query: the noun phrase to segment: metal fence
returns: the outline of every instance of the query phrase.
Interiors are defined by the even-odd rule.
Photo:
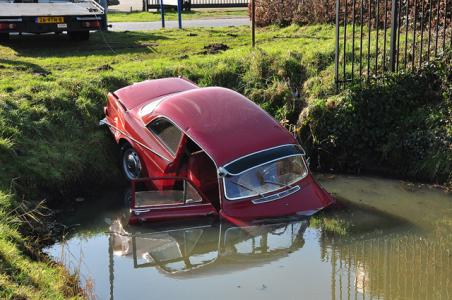
[[[189,10],[192,8],[223,8],[244,7],[248,7],[249,0],[182,0],[184,9]],[[147,9],[160,9],[160,0],[144,0],[147,1]]]
[[[335,77],[337,85],[358,80],[378,79],[387,72],[397,72],[401,70],[413,70],[421,67],[447,48],[452,47],[452,0],[336,0],[336,22]]]

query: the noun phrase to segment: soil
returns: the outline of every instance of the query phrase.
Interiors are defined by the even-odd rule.
[[[224,51],[230,49],[226,44],[219,43],[215,43],[213,44],[209,44],[202,49],[206,50],[201,53],[203,54],[216,54],[222,51]]]

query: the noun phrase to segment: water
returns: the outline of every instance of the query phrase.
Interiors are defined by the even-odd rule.
[[[237,228],[228,223],[210,219],[158,226],[123,227],[119,221],[125,214],[120,193],[111,193],[95,201],[80,203],[75,217],[66,217],[65,223],[75,225],[76,232],[64,241],[45,249],[55,260],[63,262],[70,270],[80,272],[82,283],[90,293],[98,299],[277,299],[452,299],[452,195],[427,186],[420,187],[398,181],[370,178],[318,175],[319,182],[340,200],[341,205],[313,218],[274,224]]]

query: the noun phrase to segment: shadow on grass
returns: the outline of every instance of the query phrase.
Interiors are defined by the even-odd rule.
[[[49,74],[51,73],[47,70],[38,65],[28,62],[21,61],[17,60],[13,60],[5,59],[0,58],[0,66],[4,66],[6,65],[18,71],[22,71],[34,73],[38,75],[44,75],[44,76]]]
[[[37,282],[30,276],[25,272],[17,267],[10,261],[5,257],[3,253],[0,252],[0,273],[2,273],[6,274],[15,282],[20,284],[21,285],[28,285],[33,287],[34,288],[39,288],[40,286],[38,282]]]
[[[155,52],[155,49],[158,45],[158,41],[168,39],[168,37],[160,34],[145,32],[113,32],[99,32],[91,33],[90,41],[76,41],[70,40],[66,34],[20,35],[12,35],[9,41],[0,43],[0,45],[13,49],[19,56],[38,57],[68,57],[92,55],[107,55],[134,53],[144,53]]]

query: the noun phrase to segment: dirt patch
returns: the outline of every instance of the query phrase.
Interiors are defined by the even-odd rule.
[[[40,70],[42,71],[34,71],[33,74],[35,76],[41,76],[45,77],[52,74],[50,71]]]
[[[109,64],[104,64],[106,65],[102,65],[94,69],[94,71],[106,71],[113,70],[113,66],[112,68]]]
[[[203,47],[204,51],[200,53],[205,54],[216,54],[223,51],[230,49],[229,46],[226,45],[221,43],[213,43],[215,44],[210,44],[206,46]]]

